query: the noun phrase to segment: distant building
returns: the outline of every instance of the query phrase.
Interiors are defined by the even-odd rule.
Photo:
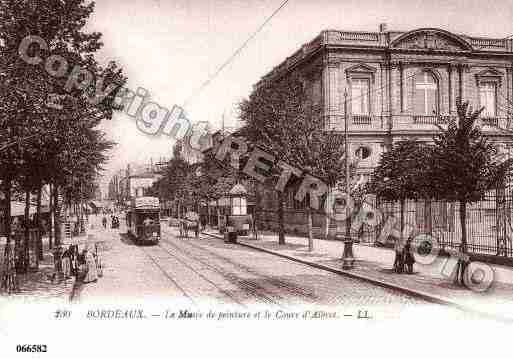
[[[94,199],[98,201],[102,201],[103,197],[102,192],[100,186],[96,186],[94,194]]]
[[[148,190],[161,176],[162,164],[168,162],[166,158],[162,158],[154,164],[152,160],[149,164],[136,164],[132,163],[127,165],[126,169],[120,170],[113,175],[108,186],[108,199],[109,199],[118,203],[124,203],[135,197],[146,196]]]

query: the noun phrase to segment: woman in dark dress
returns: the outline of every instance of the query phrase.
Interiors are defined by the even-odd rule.
[[[411,239],[408,239],[404,248],[404,261],[406,266],[406,270],[408,274],[412,274],[413,272],[413,264],[415,263],[415,259],[413,254],[412,241]]]

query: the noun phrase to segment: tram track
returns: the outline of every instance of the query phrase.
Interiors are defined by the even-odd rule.
[[[140,247],[145,256],[151,260],[152,262],[170,282],[174,283],[173,284],[183,295],[185,297],[192,302],[192,304],[197,306],[197,304],[190,294],[189,295],[183,287],[174,280],[164,268],[158,263],[156,259],[152,256],[142,247]]]
[[[240,277],[227,270],[206,261],[188,251],[166,240],[166,244],[170,244],[173,249],[181,252],[185,256],[199,263],[222,277],[229,282],[242,290],[253,298],[266,304],[268,304],[283,308],[279,301],[283,299],[283,298],[267,291],[266,289],[254,282]],[[159,246],[168,253],[176,258],[176,255],[168,248],[164,247],[162,241]],[[247,306],[245,305],[241,303],[241,305]]]
[[[319,299],[315,295],[312,291],[308,291],[291,283],[262,273],[257,271],[250,267],[234,261],[227,257],[221,255],[215,252],[194,244],[192,243],[186,243],[193,247],[204,251],[224,262],[225,262],[233,266],[242,271],[244,271],[254,276],[267,280],[270,284],[279,289],[284,289],[287,293],[298,297],[304,300],[311,302],[311,304],[315,304],[315,301]]]
[[[181,263],[185,267],[192,271],[198,276],[211,285],[217,290],[232,301],[241,306],[247,309],[247,306],[227,291],[223,289],[213,281],[208,278],[203,274],[201,273],[188,263],[168,249],[162,246],[162,242],[155,248],[158,248],[165,252],[169,257]],[[206,263],[199,262],[203,265]]]
[[[191,243],[187,241],[179,242],[184,245],[207,254],[208,257],[216,259],[225,265],[230,265],[240,272],[247,273],[256,278],[262,282],[270,285],[274,292],[285,293],[294,297],[297,297],[312,304],[316,304],[318,298],[314,295],[312,291],[308,291],[291,283],[273,277],[254,270],[253,268],[236,262],[227,257],[218,254],[201,246]],[[253,287],[260,292],[269,293],[268,297],[273,297],[282,302],[285,298],[279,295],[274,294],[273,292],[252,280],[243,279],[233,274],[234,272],[220,266],[215,266],[217,271],[220,271],[233,278],[230,278],[242,284],[243,288]],[[167,239],[165,243],[170,245],[175,249],[183,252],[185,256],[192,257],[206,265],[213,267],[212,261],[206,262],[198,258],[198,256]],[[245,282],[249,282],[247,285]]]

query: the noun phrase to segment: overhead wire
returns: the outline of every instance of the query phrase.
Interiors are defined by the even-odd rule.
[[[281,3],[279,7],[274,10],[271,15],[266,18],[263,23],[259,25],[257,29],[252,33],[250,35],[232,54],[217,68],[215,72],[211,75],[184,101],[183,106],[185,108],[189,105],[193,98],[194,98],[208,86],[247,46],[263,29],[267,25],[287,4],[291,0],[286,0]]]

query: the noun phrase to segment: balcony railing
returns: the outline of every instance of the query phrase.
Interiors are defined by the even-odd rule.
[[[359,41],[368,41],[375,42],[379,40],[378,34],[377,33],[367,32],[339,32],[340,36],[340,40]]]
[[[506,43],[505,39],[495,39],[475,38],[470,39],[471,45],[475,46],[479,48],[506,48]]]
[[[372,117],[369,115],[365,115],[353,114],[352,117],[352,121],[354,125],[371,125],[372,121]]]
[[[449,116],[431,115],[413,115],[413,120],[415,124],[442,124],[447,123],[448,117]]]

